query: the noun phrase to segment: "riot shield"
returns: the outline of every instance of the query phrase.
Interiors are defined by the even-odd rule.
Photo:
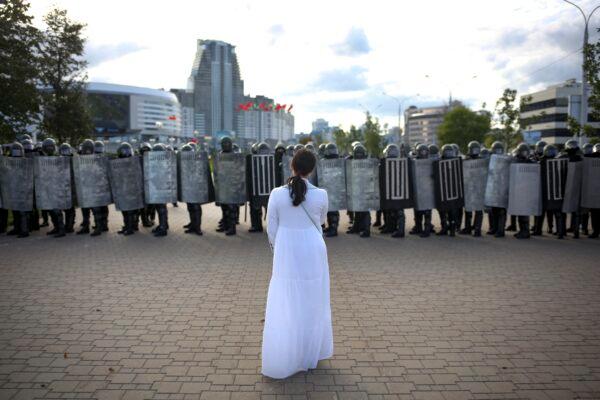
[[[0,156],[0,196],[2,199],[2,208],[17,211],[33,211],[33,196],[34,174],[33,159],[21,157],[6,157]]]
[[[328,211],[337,211],[346,209],[347,205],[346,198],[346,188],[345,165],[343,158],[338,158],[334,159],[318,159],[317,168],[319,179],[319,187],[325,189],[328,195]]]
[[[481,158],[477,159],[463,160],[464,197],[465,209],[468,212],[480,211],[484,209],[484,199],[487,180],[489,159],[484,159]]]
[[[585,157],[583,164],[582,192],[581,199],[581,206],[587,208],[600,208],[600,158],[595,158]]]
[[[276,185],[275,178],[275,169],[274,154],[252,154],[249,159],[248,193],[253,202],[260,205],[267,206],[270,193]]]
[[[436,199],[436,209],[443,210],[456,209],[464,206],[464,196],[462,159],[458,158],[442,159],[435,161],[434,166],[435,191]]]
[[[247,199],[246,186],[246,166],[245,155],[238,153],[219,153],[215,156],[214,163],[214,173],[216,202],[222,204],[241,204],[245,203]]]
[[[560,158],[556,159],[545,159],[541,161],[542,177],[542,200],[544,210],[557,211],[561,211],[564,197],[568,160],[564,158]]]
[[[178,179],[179,201],[190,203],[197,203],[204,204],[210,202],[209,192],[210,184],[209,185],[210,174],[208,158],[208,154],[204,151],[183,151],[178,154]]]
[[[345,164],[346,176],[346,187],[347,209],[354,212],[367,211],[379,208],[379,159],[367,158],[369,159],[347,159]]]
[[[411,174],[410,167],[410,161],[406,158],[382,158],[380,165],[380,209],[385,210],[398,210],[413,207],[414,204],[410,179]]]
[[[490,159],[484,199],[484,203],[486,207],[491,207],[506,208],[508,205],[508,193],[510,177],[510,166],[512,162],[512,156],[493,154]]]
[[[282,171],[283,184],[286,184],[288,180],[292,175],[291,167],[291,163],[292,157],[284,154],[282,157],[281,165]]]
[[[579,211],[581,196],[583,169],[583,164],[582,160],[577,162],[568,162],[564,196],[562,207],[562,212],[566,213],[577,212]]]
[[[541,205],[541,169],[539,164],[533,163],[526,164],[524,163],[514,163],[510,165],[509,197],[507,213],[511,215],[520,216],[538,216],[542,214]]]
[[[145,200],[147,204],[164,204],[177,202],[177,163],[175,151],[151,151],[145,153],[143,161],[144,165],[144,186]]]
[[[43,210],[66,210],[72,208],[71,177],[71,158],[58,156],[38,156],[33,158],[34,166],[34,182],[36,205],[37,208]]]
[[[112,198],[108,173],[108,161],[107,157],[97,154],[91,155],[79,155],[73,157],[73,172],[78,206],[85,208],[91,208],[95,207],[106,206],[112,203]]]
[[[434,159],[412,159],[412,171],[413,177],[412,181],[413,185],[413,190],[415,202],[414,207],[416,211],[430,210],[435,208],[435,196],[433,168]]]
[[[139,156],[132,156],[132,157],[113,159],[109,161],[109,167],[110,185],[116,209],[119,211],[130,211],[140,209],[144,207],[144,185],[142,173],[142,168]]]

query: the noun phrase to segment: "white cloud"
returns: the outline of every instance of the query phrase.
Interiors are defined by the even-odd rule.
[[[86,34],[90,41],[90,49],[100,45],[100,56],[89,71],[89,79],[159,88],[185,87],[195,52],[196,39],[218,39],[235,44],[246,93],[267,95],[282,103],[293,104],[297,131],[309,131],[313,118],[324,117],[334,124],[360,124],[364,117],[363,108],[375,109],[374,114],[391,125],[397,124],[397,102],[381,92],[400,98],[409,97],[403,105],[447,102],[449,92],[477,107],[484,102],[492,106],[507,86],[524,92],[575,77],[582,56],[576,53],[548,67],[544,67],[578,49],[583,25],[580,15],[571,5],[555,0],[508,0],[501,2],[466,0],[447,2],[428,0],[418,2],[377,0],[277,2],[223,1],[215,2],[187,0],[160,1],[74,0],[37,0],[31,5],[37,22],[53,3],[67,9],[71,17],[87,24]],[[600,26],[600,12],[591,22],[591,34]],[[595,3],[591,0],[577,3],[589,11]]]

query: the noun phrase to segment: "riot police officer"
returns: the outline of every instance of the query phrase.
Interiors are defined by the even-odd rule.
[[[161,203],[153,205],[158,215],[158,219],[159,221],[158,226],[153,229],[152,232],[155,237],[162,237],[167,236],[169,227],[168,222],[168,211],[166,203]],[[168,151],[166,146],[161,143],[156,143],[152,148],[152,152],[164,152]]]
[[[436,160],[440,159],[439,151],[439,147],[435,144],[430,144],[429,146],[428,144],[429,158]]]
[[[399,207],[399,204],[393,204],[394,200],[385,202],[384,197],[385,189],[384,179],[388,179],[385,174],[386,169],[385,162],[386,159],[396,159],[401,157],[400,148],[394,144],[390,144],[384,149],[383,158],[380,164],[380,197],[384,200],[382,203],[392,207],[383,210],[384,224],[381,230],[382,233],[391,233],[391,236],[395,238],[403,238],[405,235],[405,213],[404,208]],[[395,177],[395,183],[398,183],[398,180],[403,178],[401,177]],[[410,182],[404,182],[404,185],[408,185]]]
[[[568,159],[570,163],[573,162],[579,162],[584,161],[580,153],[580,149],[577,140],[573,139],[569,139],[565,144],[563,152],[558,155],[558,158],[564,158]],[[580,228],[579,230],[580,220],[580,214],[581,210],[578,210],[571,213],[570,227],[564,231],[568,233],[573,233],[573,238],[579,238]],[[566,228],[566,215],[563,215],[563,222]]]
[[[251,184],[253,180],[251,164],[252,162],[252,155],[249,155],[247,159],[247,183],[248,187],[250,212],[251,226],[248,232],[255,233],[263,232],[262,220],[263,212],[263,207],[266,208],[268,200],[268,196],[266,196],[266,201],[262,201],[256,196],[251,196]],[[260,155],[266,155],[271,154],[270,146],[264,141],[253,146],[253,154]],[[265,176],[268,176],[268,170],[263,171]]]
[[[338,235],[338,229],[339,225],[340,215],[339,211],[328,211],[327,216],[327,226],[324,230],[325,237],[334,237]],[[335,159],[339,158],[339,154],[337,146],[333,143],[328,143],[325,147],[323,155],[324,159]]]
[[[544,149],[547,144],[547,142],[541,140],[537,142],[536,141],[534,153],[532,155],[532,160],[538,162],[541,160],[544,154]]]
[[[80,225],[81,229],[77,233],[78,235],[85,234],[90,234],[90,219],[91,209],[83,207],[81,209],[82,218],[82,222]],[[90,139],[85,139],[80,145],[79,155],[89,155],[94,154],[94,142]]]
[[[588,230],[590,213],[589,209],[581,207],[580,212],[580,221],[581,233],[585,235],[589,235],[589,228]],[[582,156],[587,158],[593,156],[593,145],[590,143],[585,143],[581,148]]]
[[[548,222],[549,228],[554,221],[556,225],[556,234],[559,239],[564,239],[566,233],[564,230],[566,229],[565,225],[563,221],[563,214],[561,209],[562,205],[562,201],[557,205],[556,203],[548,205],[544,204],[547,200],[546,198],[543,203],[543,207],[547,208]],[[555,146],[551,144],[547,144],[544,148],[544,152],[542,157],[540,161],[543,167],[546,162],[553,159],[557,158],[558,154],[558,150]],[[552,234],[552,231],[548,232]],[[550,185],[551,187],[554,185]]]
[[[591,219],[592,232],[589,234],[588,238],[593,239],[597,239],[600,235],[600,208],[591,208],[589,211]],[[600,144],[595,144],[597,145],[592,146],[592,153],[587,155],[586,157],[595,158],[600,158]]]
[[[413,228],[409,232],[409,234],[418,235],[423,238],[429,237],[433,231],[432,218],[432,214],[430,209],[424,210],[418,210],[415,206],[414,213],[414,224]],[[414,150],[413,154],[413,158],[421,160],[430,158],[429,147],[425,144],[418,144]]]
[[[515,154],[514,163],[521,164],[525,164],[532,163],[530,147],[525,143],[521,143],[517,146]],[[518,239],[530,239],[529,220],[529,215],[517,215],[518,227],[518,232],[514,234],[514,237]]]
[[[358,233],[360,237],[365,238],[371,237],[370,236],[371,216],[369,211],[355,211],[353,214],[353,222],[347,233],[351,234]],[[352,154],[349,159],[361,160],[359,159],[367,159],[368,155],[366,149],[363,145],[359,143],[353,147]]]
[[[447,235],[454,237],[458,226],[459,226],[460,222],[459,218],[460,208],[451,207],[446,209],[438,209],[440,216],[441,224],[441,228],[437,235],[442,236]],[[450,144],[446,144],[442,146],[441,160],[446,160],[458,158],[457,146]]]
[[[491,207],[491,219],[490,228],[487,234],[493,235],[498,238],[505,236],[506,212],[506,208],[500,207]],[[504,146],[500,141],[495,141],[491,147],[491,154],[504,155]]]
[[[138,215],[136,210],[131,210],[127,211],[121,211],[123,219],[123,226],[117,233],[122,235],[127,236],[134,234],[137,230],[138,222]],[[132,157],[134,153],[132,146],[128,142],[124,142],[119,145],[117,152],[117,158],[125,158]]]
[[[320,159],[324,158],[326,144],[325,143],[321,143],[318,147],[318,158]]]
[[[94,219],[95,223],[94,230],[90,236],[99,236],[102,232],[106,232],[109,230],[108,226],[109,210],[109,206],[93,207],[92,210],[92,214],[94,215]],[[94,154],[104,154],[105,150],[104,142],[100,141],[94,141]],[[98,226],[98,218],[102,224],[99,228]]]
[[[286,148],[281,142],[276,145],[275,150],[275,157],[274,155],[275,162],[275,166],[276,166],[275,170],[276,186],[281,186],[284,184],[283,180],[284,180],[283,176],[282,161],[283,157],[286,153]]]
[[[52,210],[46,210],[48,211],[53,225],[53,229],[47,232],[47,235],[52,235],[57,238],[66,236],[65,228],[64,219],[62,210],[56,209]],[[56,141],[51,138],[45,138],[41,145],[41,151],[44,156],[51,157],[58,157],[57,150]]]
[[[139,216],[141,219],[143,227],[152,227],[154,224],[156,213],[156,211],[153,205],[147,204],[145,207],[139,210]],[[152,147],[148,142],[144,142],[139,145],[140,162],[142,166],[142,173],[143,171],[143,157],[146,152],[152,151]]]
[[[200,203],[195,203],[187,202],[187,210],[189,215],[190,223],[184,226],[185,230],[184,232],[188,234],[195,234],[200,236],[204,235],[201,229],[202,213],[202,208]],[[194,150],[190,144],[186,144],[181,148],[181,152],[193,152]]]
[[[13,217],[13,230],[9,231],[7,235],[16,235],[17,238],[24,238],[29,236],[29,227],[30,211],[23,211],[11,210]],[[7,156],[11,157],[20,158],[25,156],[24,148],[20,142],[15,142],[10,146],[9,155]],[[8,215],[8,210],[2,210],[6,212],[6,218]]]
[[[67,210],[64,210],[65,222],[65,233],[74,233],[75,215],[75,199],[76,201],[75,191],[72,191],[72,195],[73,203],[71,208]],[[59,147],[59,152],[60,156],[65,157],[73,157],[73,151],[71,146],[67,143],[62,143]],[[72,178],[71,183],[71,187],[74,188],[73,173],[71,163],[71,176]]]
[[[239,204],[220,204],[222,212],[222,218],[217,229],[217,232],[225,232],[226,236],[236,235],[236,224],[239,217]],[[230,153],[234,152],[233,140],[229,137],[223,137],[220,143],[221,149],[221,153]],[[219,185],[225,184],[223,182],[219,182]]]
[[[473,221],[473,212],[469,211],[465,211],[465,227],[458,233],[470,235],[472,232],[474,237],[480,237],[481,233],[483,218],[483,210],[478,210],[474,212],[475,216]],[[477,159],[481,158],[481,146],[479,142],[475,141],[471,141],[468,145],[468,149],[467,154],[464,158],[468,160]]]

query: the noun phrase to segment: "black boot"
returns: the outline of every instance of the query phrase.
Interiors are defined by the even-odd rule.
[[[168,228],[168,212],[166,204],[155,205],[158,215],[159,224],[157,228],[154,232],[154,237],[162,237],[167,236]]]
[[[42,218],[42,224],[38,225],[41,227],[48,227],[49,225],[48,218],[49,220],[49,211],[47,210],[42,210],[41,214]]]
[[[391,237],[398,238],[404,238],[405,236],[405,213],[403,209],[399,210],[398,209],[395,216],[396,218],[396,223],[395,230],[392,234]]]
[[[448,213],[444,211],[445,212],[439,212],[440,216],[441,226],[440,231],[435,234],[439,236],[444,236],[448,234],[449,230],[449,226]]]
[[[527,216],[519,216],[518,218],[519,232],[514,235],[517,239],[529,239],[530,237],[529,222],[529,217]]]
[[[0,208],[0,234],[4,234],[7,230],[8,220],[8,210],[6,209]]]
[[[122,233],[124,236],[128,236],[134,234],[135,232],[135,226],[137,223],[137,216],[135,211],[126,211],[124,212],[123,213],[123,217],[125,222],[125,226],[124,229]]]
[[[575,239],[579,239],[580,229],[579,223],[580,221],[579,213],[577,212],[576,212],[572,214],[572,226],[573,238]]]
[[[255,204],[255,206],[251,206],[250,210],[251,220],[251,227],[249,230],[250,233],[254,233],[263,232],[262,221],[262,209],[259,205],[258,208]]]
[[[229,205],[226,215],[226,229],[225,234],[228,236],[236,235],[236,222],[239,216],[239,207],[236,205]]]
[[[431,221],[431,211],[429,210],[430,211],[425,211],[423,214],[423,221],[424,219],[422,232],[420,233],[420,237],[422,238],[426,238],[430,236],[433,227]]]
[[[359,236],[362,238],[366,238],[370,237],[371,217],[370,212],[367,211],[362,214],[361,221],[360,225],[361,225]]]
[[[58,219],[56,215],[52,210],[50,213],[49,211],[49,216],[53,226],[53,228],[45,234],[49,236],[57,234],[59,230],[58,229]],[[44,224],[40,225],[43,226],[43,225]]]
[[[465,227],[458,232],[461,234],[465,234],[470,235],[472,232],[473,228],[471,223],[472,221],[472,212],[466,211],[465,214]]]
[[[325,236],[328,237],[334,237],[338,235],[338,230],[339,220],[340,216],[339,211],[335,211],[327,213],[328,227],[326,231],[325,232]]]
[[[39,212],[38,210],[34,208],[32,212],[28,214],[29,222],[29,230],[32,231],[36,231],[40,230],[39,217]]]
[[[102,212],[100,207],[95,207],[92,209],[92,213],[94,218],[94,222],[93,231],[90,235],[94,237],[101,235],[103,231],[103,219]]]
[[[75,217],[75,208],[70,208],[70,209],[64,211],[65,219],[65,232],[68,233],[73,233],[74,231]]]
[[[376,213],[376,219],[374,224],[373,225],[374,227],[378,227],[381,226],[382,211],[381,210],[377,210]]]
[[[516,231],[517,229],[516,220],[516,216],[512,215],[510,217],[510,222],[509,226],[505,228],[505,231]]]
[[[535,216],[534,219],[534,225],[532,229],[532,235],[535,236],[542,236],[543,225],[544,217],[544,212],[539,216]]]
[[[424,211],[420,211],[414,210],[414,221],[415,225],[413,227],[409,232],[409,234],[414,235],[418,235],[422,233],[423,231],[423,219]]]
[[[548,229],[547,228],[547,233],[549,234],[553,234],[554,232],[554,212],[552,211],[546,211],[546,217]]]
[[[476,237],[481,237],[482,233],[483,212],[484,211],[475,211],[474,221],[473,228],[473,236]]]
[[[65,227],[62,210],[53,210],[52,213],[53,214],[57,224],[57,228],[56,226],[57,231],[54,235],[55,238],[58,238],[66,236]]]
[[[89,208],[81,208],[82,218],[81,228],[77,233],[78,235],[85,234],[89,234],[90,232],[90,217],[91,209]]]
[[[494,236],[497,238],[505,237],[506,212],[506,209],[502,208],[498,208],[500,209],[497,209],[497,215],[495,223],[496,229]]]
[[[17,236],[17,238],[24,238],[29,236],[29,217],[28,212],[15,212],[18,216],[19,232]]]

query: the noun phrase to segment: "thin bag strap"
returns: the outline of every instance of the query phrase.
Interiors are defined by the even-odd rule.
[[[322,234],[322,232],[320,228],[314,221],[311,217],[310,215],[304,206],[303,202],[302,204],[301,202],[300,205],[304,211],[308,218],[315,227],[319,233],[320,234]]]

